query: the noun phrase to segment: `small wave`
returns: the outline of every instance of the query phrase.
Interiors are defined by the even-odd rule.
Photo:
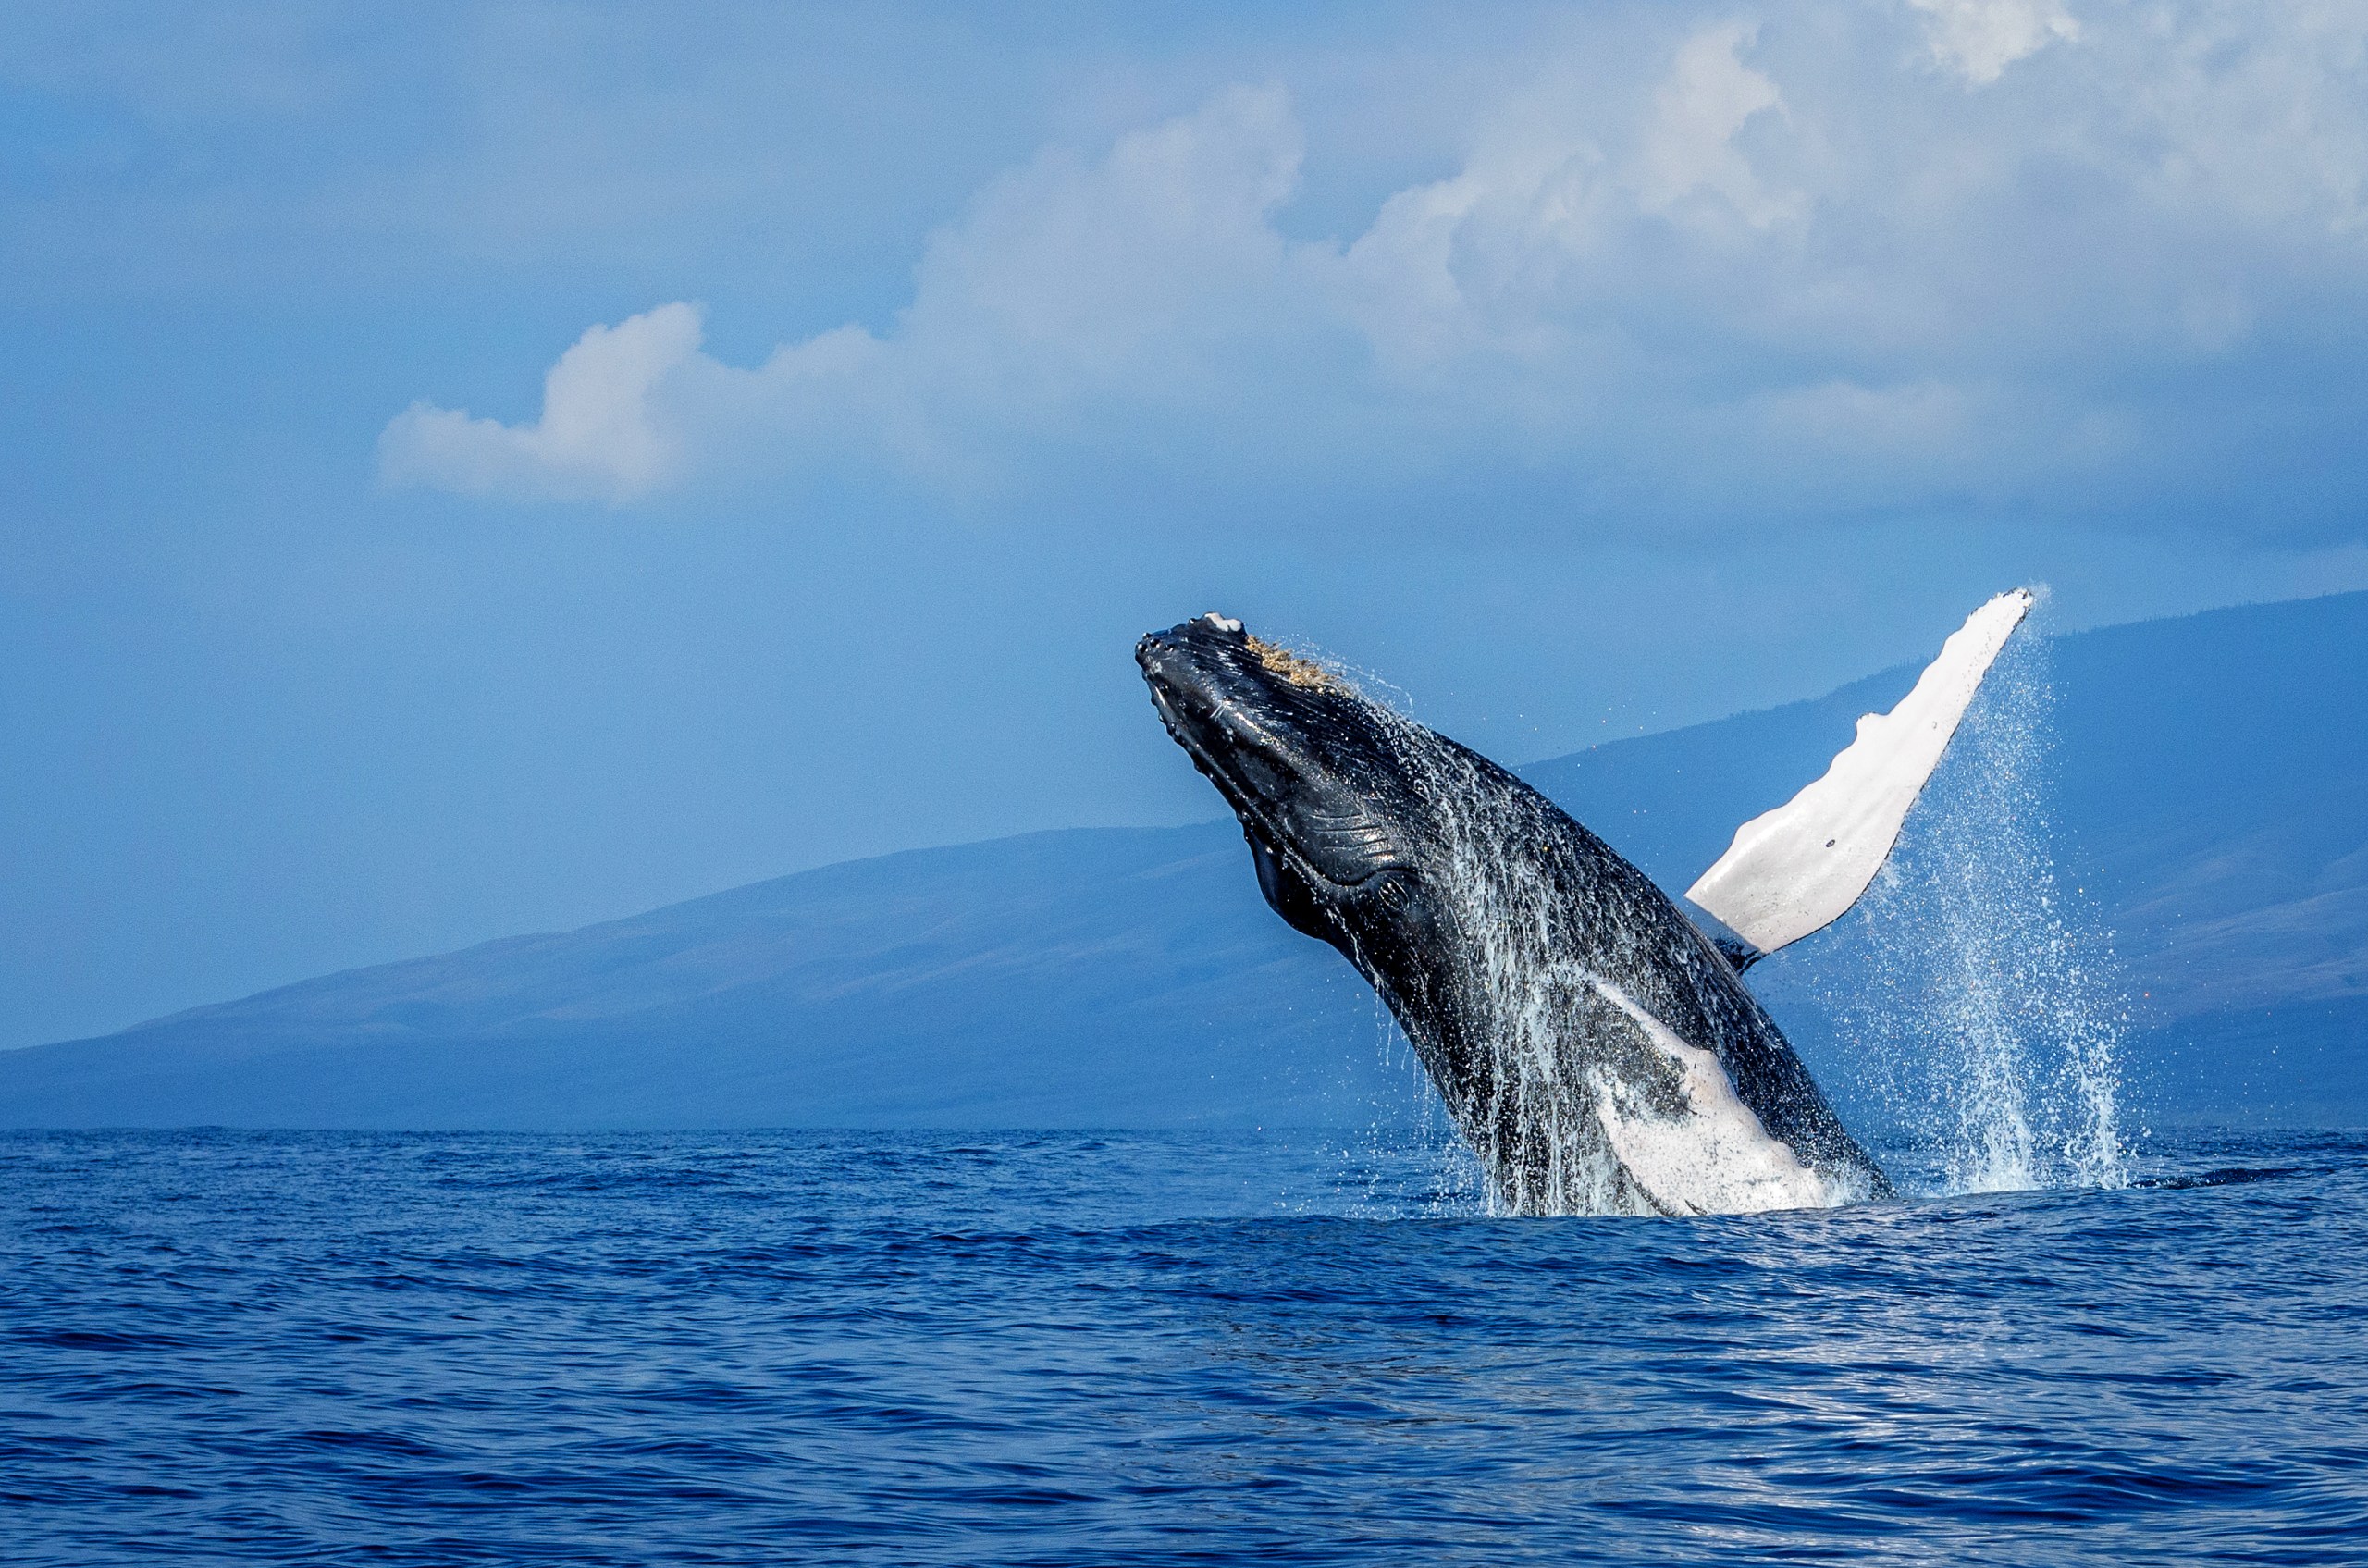
[[[2128,1185],[2139,1190],[2180,1191],[2274,1180],[2311,1174],[2302,1167],[2229,1167],[2201,1173],[2134,1179]]]

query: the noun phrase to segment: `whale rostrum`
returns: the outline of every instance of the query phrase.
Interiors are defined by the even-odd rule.
[[[1970,646],[1957,639],[1890,720],[1862,721],[1859,762],[1846,750],[1824,779],[1745,831],[1773,822],[1750,859],[1745,835],[1696,890],[1733,930],[1696,921],[1633,865],[1533,788],[1479,754],[1367,698],[1336,673],[1212,613],[1141,638],[1135,654],[1165,726],[1240,818],[1262,894],[1287,923],[1339,949],[1385,1000],[1486,1171],[1493,1208],[1516,1215],[1736,1213],[1837,1204],[1890,1194],[1884,1172],[1848,1131],[1739,971],[1759,954],[1839,916],[1872,879],[1983,673],[2029,601],[2024,595],[2006,622],[2001,597]],[[1770,880],[1816,872],[1824,880],[1797,896],[1769,893]],[[1837,841],[1824,858],[1799,865],[1807,834]]]

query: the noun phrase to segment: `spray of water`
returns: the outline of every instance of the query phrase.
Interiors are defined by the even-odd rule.
[[[2116,1123],[2117,1055],[2125,1014],[2107,939],[2065,898],[2051,859],[2043,784],[2053,697],[2042,640],[2025,636],[1996,664],[1878,883],[1845,924],[1843,953],[1827,1002],[1867,1060],[1889,1111],[1935,1159],[1939,1185],[1956,1191],[2124,1184],[2128,1156]],[[1572,1061],[1567,1044],[1603,1025],[1585,1014],[1606,1005],[1598,979],[1574,959],[1560,892],[1529,858],[1503,852],[1536,836],[1521,800],[1482,786],[1468,758],[1414,722],[1400,702],[1365,701],[1434,810],[1440,852],[1430,867],[1432,884],[1475,942],[1481,1028],[1496,1056],[1496,1101],[1464,1120],[1476,1162],[1429,1098],[1422,1141],[1437,1152],[1442,1199],[1478,1194],[1491,1213],[1554,1215],[1653,1212],[1610,1147],[1602,1113],[1609,1089],[1594,1068]],[[1325,661],[1344,685],[1364,674]]]
[[[2128,1155],[2117,1123],[2118,1053],[2127,1014],[2110,945],[2076,885],[2068,897],[2053,863],[2045,786],[2053,698],[2045,641],[2026,636],[1994,667],[1884,870],[1821,961],[1829,975],[1825,1000],[1894,1121],[1926,1155],[1937,1185],[1953,1192],[2126,1184]]]
[[[1491,1212],[1488,1179],[1475,1152],[1461,1134],[1409,1042],[1377,993],[1368,990],[1370,1038],[1384,1072],[1385,1097],[1376,1107],[1380,1114],[1340,1150],[1343,1184],[1355,1192],[1356,1212],[1372,1215],[1466,1216]]]

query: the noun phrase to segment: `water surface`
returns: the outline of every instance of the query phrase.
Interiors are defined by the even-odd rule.
[[[1327,1135],[393,1135],[202,1133],[0,1134],[0,1526],[9,1563],[993,1563],[1790,1562],[2327,1562],[2368,1556],[2368,1139],[2349,1135],[2186,1141],[2142,1161],[2133,1188],[1929,1198],[1836,1212],[1686,1221],[1491,1219],[1476,1213],[1452,1158]]]

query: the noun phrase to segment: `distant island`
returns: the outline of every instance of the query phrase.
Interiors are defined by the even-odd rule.
[[[1227,821],[1186,828],[1045,833],[829,866],[571,932],[513,937],[437,957],[343,972],[86,1039],[0,1053],[0,1126],[228,1126],[325,1128],[1366,1126],[1420,1116],[1424,1095],[1367,991],[1333,953],[1288,931],[1261,903]],[[2353,1125],[2368,1122],[2368,594],[2350,594],[2084,632],[2053,640],[2054,858],[2111,930],[2131,993],[2128,1074],[2141,1118],[2160,1124]],[[1809,700],[1532,763],[1523,774],[1670,888],[1681,888],[1720,854],[1737,822],[1786,797],[1848,741],[1856,717],[1895,701],[1915,673],[1904,665]],[[1783,1003],[1804,1057],[1846,1098],[1847,1048],[1814,1022],[1819,938],[1756,969],[1753,985]]]

